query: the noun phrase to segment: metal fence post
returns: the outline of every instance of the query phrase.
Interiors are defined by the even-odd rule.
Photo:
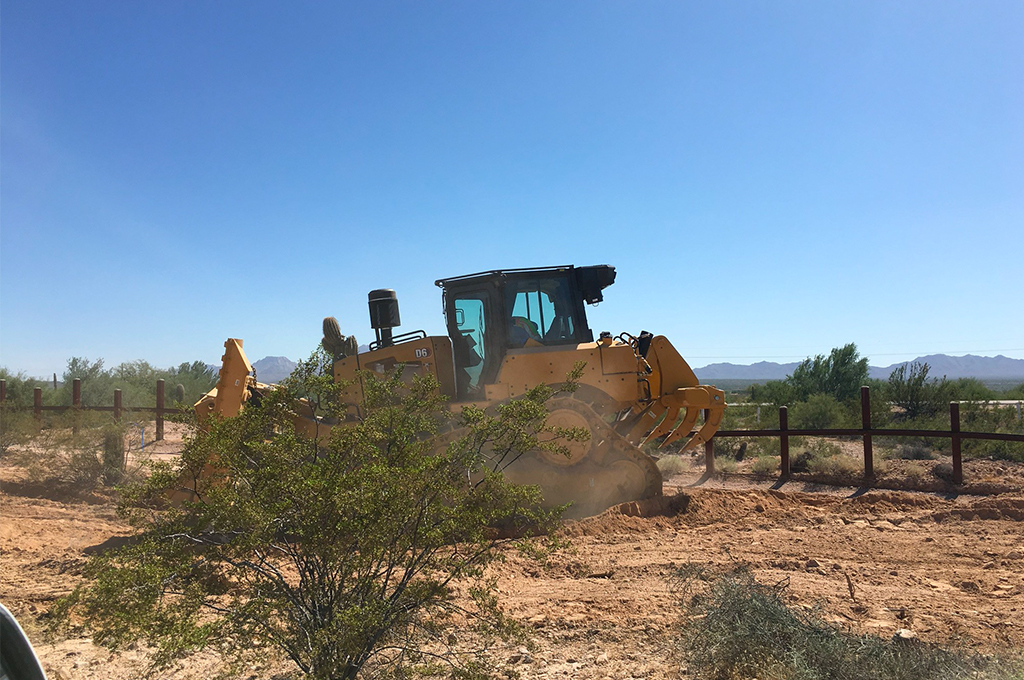
[[[710,476],[715,473],[716,465],[715,467],[714,448],[713,437],[704,443],[705,455],[706,475]],[[705,409],[702,412],[705,422],[709,414],[708,410]]]
[[[156,428],[155,439],[159,441],[164,439],[164,424],[163,413],[165,398],[165,380],[160,378],[157,382],[156,393]]]
[[[862,427],[864,431],[863,437],[864,457],[864,476],[866,480],[874,479],[872,439],[870,432],[871,426],[870,391],[869,386],[861,386],[861,393]]]
[[[789,441],[789,436],[785,433],[788,429],[788,408],[785,406],[780,406],[779,411],[780,447],[780,479],[788,479],[791,475]]]
[[[950,402],[950,412],[952,456],[953,478],[954,485],[961,485],[963,481],[962,458],[960,430],[960,415],[958,402]]]

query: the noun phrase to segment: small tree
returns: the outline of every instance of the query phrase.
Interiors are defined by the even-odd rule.
[[[848,401],[858,398],[860,387],[866,384],[868,376],[868,358],[861,358],[855,344],[851,343],[839,348],[833,348],[828,357],[821,355],[806,359],[798,365],[786,380],[795,389],[797,398],[802,401],[814,394],[829,394],[839,401]]]
[[[516,635],[517,627],[502,615],[483,569],[508,537],[553,520],[556,513],[539,509],[538,489],[508,484],[499,473],[503,465],[540,444],[551,389],[540,387],[488,414],[474,408],[451,416],[432,379],[417,378],[409,385],[401,381],[401,370],[379,379],[364,375],[363,419],[343,427],[319,428],[313,438],[300,437],[295,426],[297,398],[326,419],[345,417],[323,353],[300,365],[284,386],[249,404],[237,418],[212,421],[188,438],[178,467],[159,466],[147,485],[130,490],[123,511],[142,528],[135,544],[94,559],[86,570],[90,581],[62,602],[59,617],[76,612],[94,629],[97,642],[118,648],[142,638],[157,646],[156,662],[161,664],[196,649],[212,646],[240,656],[273,646],[284,653],[307,677],[323,680],[354,678],[370,666],[390,676],[442,666],[458,677],[486,676],[483,664],[452,646],[456,638],[471,637],[479,645]],[[158,501],[184,477],[197,499],[179,508],[157,510]]]
[[[920,417],[932,417],[942,409],[952,396],[950,385],[944,376],[941,380],[928,380],[930,364],[914,362],[901,365],[891,372],[885,390],[886,399],[902,410],[898,417],[903,420],[913,420]]]

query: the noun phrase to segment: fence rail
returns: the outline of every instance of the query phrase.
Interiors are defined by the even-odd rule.
[[[789,438],[796,436],[850,436],[861,437],[863,442],[864,476],[866,483],[874,479],[873,437],[882,436],[900,436],[950,439],[952,444],[952,482],[957,485],[963,484],[962,441],[966,439],[1008,441],[1024,443],[1024,434],[966,432],[961,430],[959,402],[950,402],[950,431],[935,430],[872,428],[871,423],[870,398],[870,388],[865,386],[860,389],[862,428],[804,429],[789,429],[788,424],[788,409],[785,405],[779,408],[779,428],[754,430],[720,430],[705,444],[706,474],[713,474],[715,470],[714,453],[714,440],[718,438],[741,437],[776,437],[780,439],[780,479],[786,480],[791,477]]]
[[[156,407],[137,407],[125,408],[122,404],[122,392],[119,388],[114,390],[113,399],[113,406],[82,406],[81,401],[81,379],[74,379],[72,383],[72,405],[51,406],[42,404],[42,395],[43,389],[39,387],[34,387],[32,411],[36,420],[41,420],[43,412],[65,412],[70,410],[76,413],[88,411],[109,412],[113,413],[115,421],[120,422],[125,411],[140,411],[154,413],[156,426],[156,440],[164,440],[164,424],[166,415],[177,413],[178,409],[173,407],[169,408],[165,406],[165,379],[156,380]],[[6,380],[0,378],[0,404],[6,403],[7,397]],[[73,432],[78,433],[78,423],[76,418],[72,425]]]
[[[969,432],[962,431],[960,425],[959,402],[950,402],[950,431],[933,430],[872,428],[869,387],[861,387],[862,428],[792,429],[788,428],[788,407],[779,407],[779,428],[751,430],[720,430],[705,444],[706,474],[713,474],[715,470],[714,439],[736,437],[772,437],[780,439],[780,479],[787,479],[792,475],[789,451],[790,438],[797,436],[850,436],[862,438],[864,455],[864,479],[869,483],[874,477],[873,438],[895,436],[950,439],[952,443],[953,471],[953,484],[963,484],[962,451],[962,440],[986,440],[1024,442],[1024,434]],[[34,388],[33,412],[37,420],[41,420],[42,412],[87,411],[112,412],[116,421],[121,421],[124,411],[121,390],[114,390],[113,406],[81,406],[81,379],[75,379],[72,384],[72,404],[68,406],[43,406],[42,401],[42,387]],[[176,408],[165,408],[165,381],[161,379],[156,382],[156,407],[135,407],[129,410],[154,413],[156,422],[156,440],[164,439],[164,416],[178,412]],[[6,402],[6,381],[0,378],[0,403]],[[77,431],[78,424],[74,421],[73,428]]]

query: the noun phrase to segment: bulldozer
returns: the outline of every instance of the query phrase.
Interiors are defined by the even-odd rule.
[[[683,451],[702,445],[718,431],[726,406],[724,391],[701,383],[666,337],[643,331],[636,335],[601,332],[596,339],[587,322],[585,305],[601,303],[604,290],[614,283],[617,271],[610,265],[570,266],[496,270],[436,280],[441,289],[447,336],[429,336],[422,330],[396,335],[394,330],[401,325],[397,294],[388,288],[369,292],[370,322],[377,338],[362,352],[352,337],[343,336],[335,318],[324,318],[322,346],[332,357],[334,379],[345,384],[342,394],[350,419],[359,419],[366,372],[385,374],[400,369],[404,378],[418,374],[433,375],[453,409],[470,404],[486,409],[520,396],[537,384],[560,385],[578,362],[585,362],[577,391],[559,394],[549,401],[549,426],[581,429],[591,434],[586,440],[568,442],[559,453],[541,449],[520,457],[502,471],[511,482],[539,485],[546,505],[571,504],[567,516],[589,516],[614,505],[662,495],[662,478],[654,457],[643,450],[676,446]],[[257,382],[239,339],[228,339],[217,387],[194,405],[200,420],[212,413],[230,418],[266,386]],[[311,414],[299,414],[296,426],[313,432],[318,425]]]

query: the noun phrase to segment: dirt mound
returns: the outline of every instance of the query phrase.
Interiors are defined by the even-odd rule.
[[[597,536],[605,534],[641,533],[654,531],[664,528],[677,528],[684,525],[692,526],[741,520],[745,518],[756,519],[765,516],[807,517],[804,494],[791,494],[765,490],[743,490],[699,489],[616,505],[598,515],[567,523],[563,532],[569,536]],[[817,500],[811,495],[809,500]]]
[[[936,508],[948,502],[940,497],[929,494],[882,490],[877,491],[871,491],[851,498],[847,501],[858,511],[876,515],[909,512],[916,510]]]
[[[932,513],[928,516],[939,522],[953,518],[964,520],[993,520],[1024,521],[1024,498],[983,498],[972,503],[967,507],[957,507]]]

